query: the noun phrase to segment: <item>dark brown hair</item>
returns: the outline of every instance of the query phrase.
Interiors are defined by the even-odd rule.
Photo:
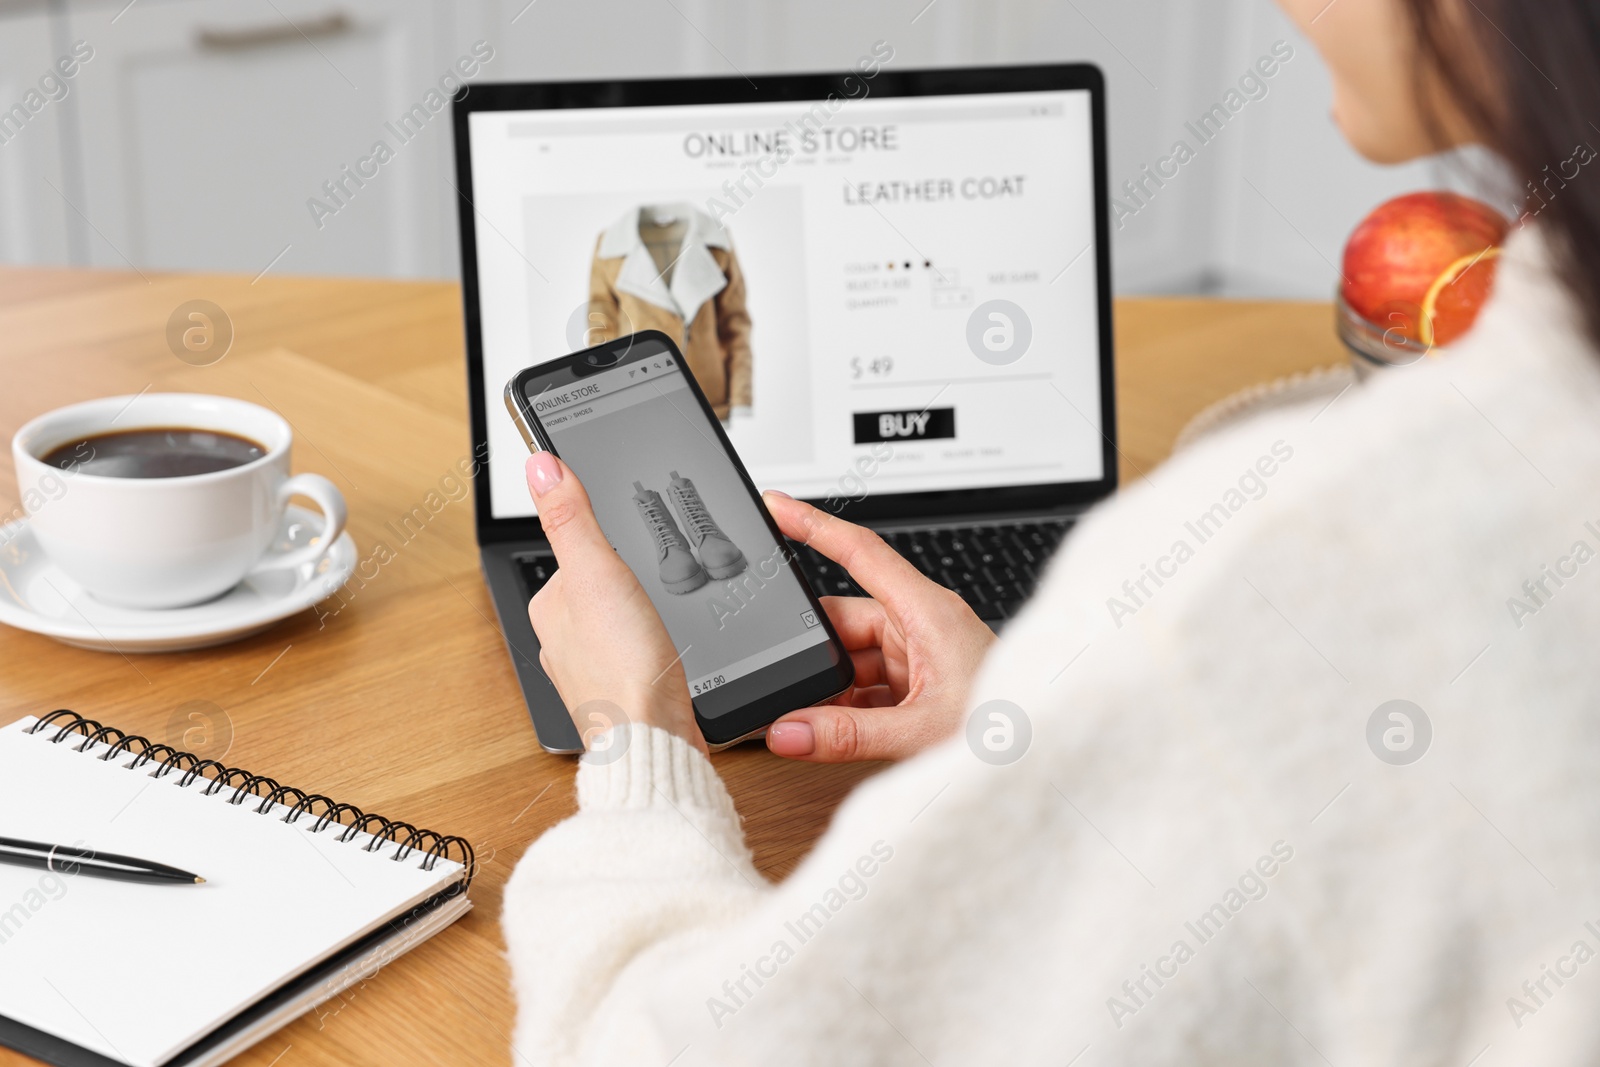
[[[1446,142],[1436,94],[1442,91],[1487,147],[1503,159],[1515,176],[1518,196],[1526,198],[1525,216],[1537,216],[1562,276],[1581,310],[1592,342],[1600,348],[1600,166],[1584,169],[1599,154],[1600,86],[1600,5],[1593,0],[1405,0],[1419,44],[1418,89],[1423,109],[1441,143]]]

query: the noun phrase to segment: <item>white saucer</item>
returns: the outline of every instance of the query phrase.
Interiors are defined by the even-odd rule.
[[[36,542],[25,519],[0,526],[0,623],[55,638],[67,644],[100,651],[157,652],[204,648],[249,636],[332,595],[349,579],[357,563],[357,549],[347,531],[317,563],[267,572],[249,579],[214,600],[182,608],[149,610],[115,607],[97,601],[49,561]],[[269,556],[310,543],[321,528],[321,517],[314,511],[290,504]]]

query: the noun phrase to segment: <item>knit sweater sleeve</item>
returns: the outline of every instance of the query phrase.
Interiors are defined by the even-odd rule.
[[[585,757],[576,776],[579,812],[540,837],[522,857],[506,888],[503,923],[515,982],[520,994],[517,1048],[546,1050],[555,1063],[577,1058],[593,1015],[621,974],[642,952],[673,934],[744,913],[770,887],[753,866],[732,800],[708,758],[681,739],[656,727],[619,726],[611,751],[621,753],[605,763]]]

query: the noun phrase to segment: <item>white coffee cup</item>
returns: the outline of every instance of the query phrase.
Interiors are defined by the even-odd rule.
[[[255,572],[300,566],[320,559],[340,536],[347,519],[346,503],[336,485],[318,474],[289,475],[292,428],[281,416],[252,403],[219,396],[174,393],[102,398],[61,408],[30,421],[14,436],[12,448],[18,483],[33,535],[52,562],[99,601],[120,606],[158,610],[198,603],[221,595]],[[173,477],[115,477],[59,468],[41,461],[55,448],[98,435],[154,427],[179,427],[222,432],[251,439],[265,448],[265,454],[243,465],[210,473]],[[298,495],[311,499],[324,514],[323,529],[308,546],[262,558],[278,533],[290,497]]]

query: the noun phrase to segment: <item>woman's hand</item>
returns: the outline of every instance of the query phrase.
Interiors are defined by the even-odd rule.
[[[783,532],[840,564],[872,598],[824,597],[821,602],[853,659],[856,673],[854,687],[829,704],[793,712],[774,723],[767,735],[768,748],[778,755],[818,762],[906,758],[953,734],[962,724],[970,681],[996,637],[959,596],[926,578],[874,533],[779,493],[768,492],[763,499]]]
[[[660,727],[707,751],[694,714],[680,657],[658,613],[635,576],[602,534],[585,491],[572,471],[554,455],[543,451],[528,458],[525,471],[544,531],[558,561],[557,573],[530,600],[528,616],[541,645],[540,661],[589,744],[595,727],[616,722],[618,708],[628,721]]]

